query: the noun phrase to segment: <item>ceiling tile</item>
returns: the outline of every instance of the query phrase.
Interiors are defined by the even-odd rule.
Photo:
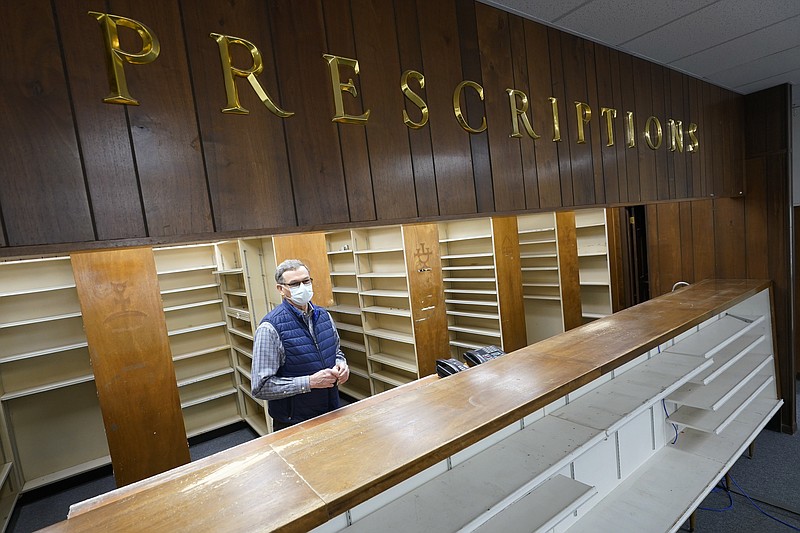
[[[738,90],[737,88],[753,82],[775,77],[800,68],[800,48],[794,47],[726,70],[709,75],[708,78],[715,83]]]
[[[746,65],[763,57],[800,45],[800,16],[796,16],[783,21],[691,55],[670,64],[670,66],[689,72],[704,72],[710,75],[735,67],[743,66],[746,71]]]
[[[477,0],[483,3],[488,4],[519,15],[545,22],[550,23],[582,5],[593,0],[551,0],[547,1],[515,0]]]
[[[743,35],[776,23],[790,16],[800,14],[800,3],[796,0],[721,0],[697,11],[688,16],[677,20],[626,43],[623,48],[637,53],[662,63],[667,64]]]
[[[635,0],[595,0],[578,9],[573,11],[557,21],[557,25],[592,38],[601,42],[617,46],[695,11],[718,0],[699,0],[692,2],[680,0],[667,0],[660,2],[643,2]],[[531,1],[531,10],[537,11],[539,3]]]

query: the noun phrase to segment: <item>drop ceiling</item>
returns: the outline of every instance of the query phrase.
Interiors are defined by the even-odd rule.
[[[800,84],[800,0],[527,0],[479,0],[500,8],[692,75],[745,95],[783,83]],[[800,106],[800,87],[793,88],[793,107]]]

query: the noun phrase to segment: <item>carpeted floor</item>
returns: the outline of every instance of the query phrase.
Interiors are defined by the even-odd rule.
[[[732,479],[730,494],[722,489],[713,491],[701,505],[696,516],[696,533],[762,533],[800,531],[800,440],[800,432],[790,435],[765,430],[757,437],[754,458],[742,456],[729,471]],[[115,485],[110,466],[21,496],[7,529],[11,533],[31,532],[65,519],[70,505],[114,489]],[[257,434],[245,425],[241,424],[191,442],[190,449],[192,461],[256,438]],[[784,525],[768,517],[766,513],[790,525]],[[688,521],[679,531],[689,531]],[[628,533],[622,524],[617,533]],[[723,511],[713,511],[709,509],[728,509]],[[800,394],[797,401],[800,411]],[[657,533],[653,532],[629,532],[634,533]]]
[[[729,472],[732,479],[730,500],[725,490],[717,490],[711,493],[701,505],[696,515],[696,532],[763,533],[800,531],[800,431],[793,435],[764,430],[756,439],[755,453],[751,460],[745,453],[734,465]],[[774,516],[789,525],[782,524],[768,517],[764,513]],[[689,531],[688,523],[680,531]],[[728,509],[724,511],[713,511],[704,509]],[[800,394],[796,402],[800,410]]]

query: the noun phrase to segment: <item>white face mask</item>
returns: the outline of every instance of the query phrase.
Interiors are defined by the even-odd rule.
[[[306,285],[301,283],[298,287],[290,287],[291,296],[290,300],[298,306],[303,307],[309,303],[313,296],[312,284],[310,283]]]

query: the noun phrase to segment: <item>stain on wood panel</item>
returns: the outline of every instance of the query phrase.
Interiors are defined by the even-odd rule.
[[[600,117],[601,105],[598,98],[598,76],[606,73],[597,73],[596,58],[597,50],[606,47],[586,40],[584,45],[587,94],[588,103],[592,112],[592,119],[589,123],[590,139],[586,141],[590,146],[592,161],[592,171],[594,179],[594,186],[593,203],[602,205],[606,203],[602,149],[600,126]]]
[[[352,0],[351,7],[359,62],[364,66],[360,74],[363,101],[371,114],[365,127],[367,138],[377,218],[381,221],[417,217],[417,209],[413,169],[406,125],[402,122],[401,111],[404,105],[404,98],[398,87],[400,67],[393,7],[391,3],[385,2],[374,3],[361,0]]]
[[[659,262],[660,256],[658,243],[659,235],[659,222],[657,208],[657,204],[649,204],[645,206],[647,250],[649,297],[652,298],[659,296],[665,293],[661,284],[661,266]]]
[[[636,147],[628,148],[625,141],[626,121],[626,112],[636,112],[633,67],[633,57],[627,54],[618,52],[621,96],[622,107],[624,111],[622,116],[623,124],[619,129],[622,133],[621,140],[624,151],[627,185],[627,201],[637,203],[642,200],[638,151]],[[634,114],[634,137],[638,146],[642,140],[637,133],[636,117]]]
[[[667,203],[656,204],[656,209],[658,220],[658,239],[652,244],[648,239],[648,246],[654,246],[658,255],[659,283],[659,293],[669,292],[677,281],[683,281],[682,263],[680,210],[678,203],[671,202]]]
[[[659,143],[653,127],[650,134],[654,136],[653,141],[657,148],[653,150],[644,144],[640,149],[651,152],[655,165],[655,172],[654,176],[656,191],[656,197],[660,200],[666,200],[674,197],[674,174],[669,173],[667,160],[671,154],[668,148],[669,143],[666,104],[669,99],[669,89],[668,85],[669,75],[665,68],[660,65],[651,64],[651,89],[652,101],[650,114],[661,124],[662,135]]]
[[[737,279],[746,277],[746,250],[742,243],[742,237],[745,233],[744,209],[745,203],[743,199],[718,198],[714,200],[715,249],[716,255],[716,277],[722,279]]]
[[[596,202],[592,150],[592,136],[594,132],[590,124],[584,128],[585,143],[578,143],[578,122],[575,101],[585,103],[588,98],[586,55],[585,49],[591,44],[577,37],[561,33],[561,53],[565,99],[561,102],[563,106],[562,138],[564,144],[568,144],[571,161],[573,197],[574,205],[590,205]]]
[[[117,486],[127,485],[189,462],[190,458],[162,303],[160,296],[154,257],[151,248],[131,248],[122,250],[74,253],[71,258],[96,385]]]
[[[681,280],[693,283],[696,281],[694,273],[694,258],[693,235],[692,210],[691,202],[682,202],[676,205],[679,209],[680,239],[678,244],[680,248],[681,272]]]
[[[598,153],[601,159],[601,166],[604,184],[604,198],[609,203],[616,203],[621,201],[619,164],[624,162],[624,153],[620,161],[617,152],[619,144],[624,142],[624,133],[616,126],[623,123],[620,117],[624,116],[624,109],[620,109],[614,90],[616,85],[618,90],[618,60],[616,56],[616,70],[612,65],[612,55],[617,53],[604,46],[595,45],[595,61],[597,96],[595,101],[602,102],[600,106],[616,110],[616,118],[611,118],[610,136],[606,118],[596,103],[593,109],[593,119],[599,123]]]

